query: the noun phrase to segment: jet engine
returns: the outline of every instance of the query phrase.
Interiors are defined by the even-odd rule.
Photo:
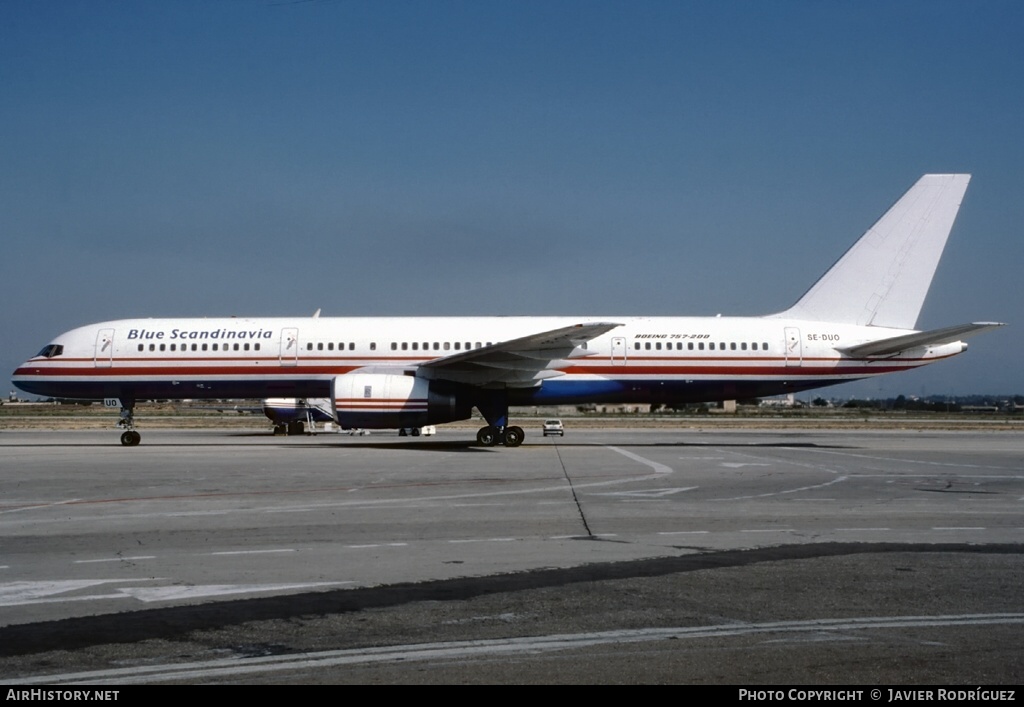
[[[332,395],[338,423],[344,428],[384,429],[388,428],[419,427],[470,418],[471,406],[460,403],[454,390],[440,390],[437,382],[406,375],[388,374],[352,373],[335,377],[332,386]]]

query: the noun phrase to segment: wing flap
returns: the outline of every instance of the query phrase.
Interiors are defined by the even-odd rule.
[[[551,366],[554,362],[579,355],[579,349],[592,340],[620,326],[618,322],[583,323],[542,332],[433,360],[418,366],[417,376],[478,385],[509,385],[514,386],[535,385],[544,379],[562,375]]]

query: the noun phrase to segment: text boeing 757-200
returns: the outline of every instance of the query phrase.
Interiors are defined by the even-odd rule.
[[[925,175],[787,311],[760,317],[585,317],[138,319],[102,322],[63,333],[14,371],[13,383],[28,393],[61,398],[104,399],[121,408],[122,444],[138,444],[133,415],[135,401],[149,399],[298,397],[331,399],[338,424],[344,427],[373,428],[417,427],[469,418],[475,406],[489,423],[476,434],[479,444],[519,446],[524,430],[508,424],[509,405],[706,402],[789,393],[919,367],[963,352],[964,338],[1002,325],[985,321],[921,332],[914,327],[970,178],[959,173]]]

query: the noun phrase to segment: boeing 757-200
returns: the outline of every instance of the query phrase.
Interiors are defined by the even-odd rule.
[[[133,413],[136,401],[151,399],[242,398],[330,398],[337,423],[348,428],[404,428],[468,419],[475,406],[488,423],[476,434],[479,444],[515,447],[523,442],[523,429],[507,424],[510,405],[539,405],[706,402],[784,394],[915,368],[962,353],[966,338],[1002,324],[982,321],[920,332],[914,327],[971,175],[960,174],[926,174],[788,310],[758,317],[483,317],[132,319],[91,324],[59,335],[13,372],[13,383],[28,393],[67,399],[102,399],[121,409],[122,445],[139,444]]]

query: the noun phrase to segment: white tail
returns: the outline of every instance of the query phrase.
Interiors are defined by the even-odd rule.
[[[906,329],[914,329],[938,263],[970,179],[968,174],[926,174],[814,284],[791,308],[774,316],[789,318]]]

